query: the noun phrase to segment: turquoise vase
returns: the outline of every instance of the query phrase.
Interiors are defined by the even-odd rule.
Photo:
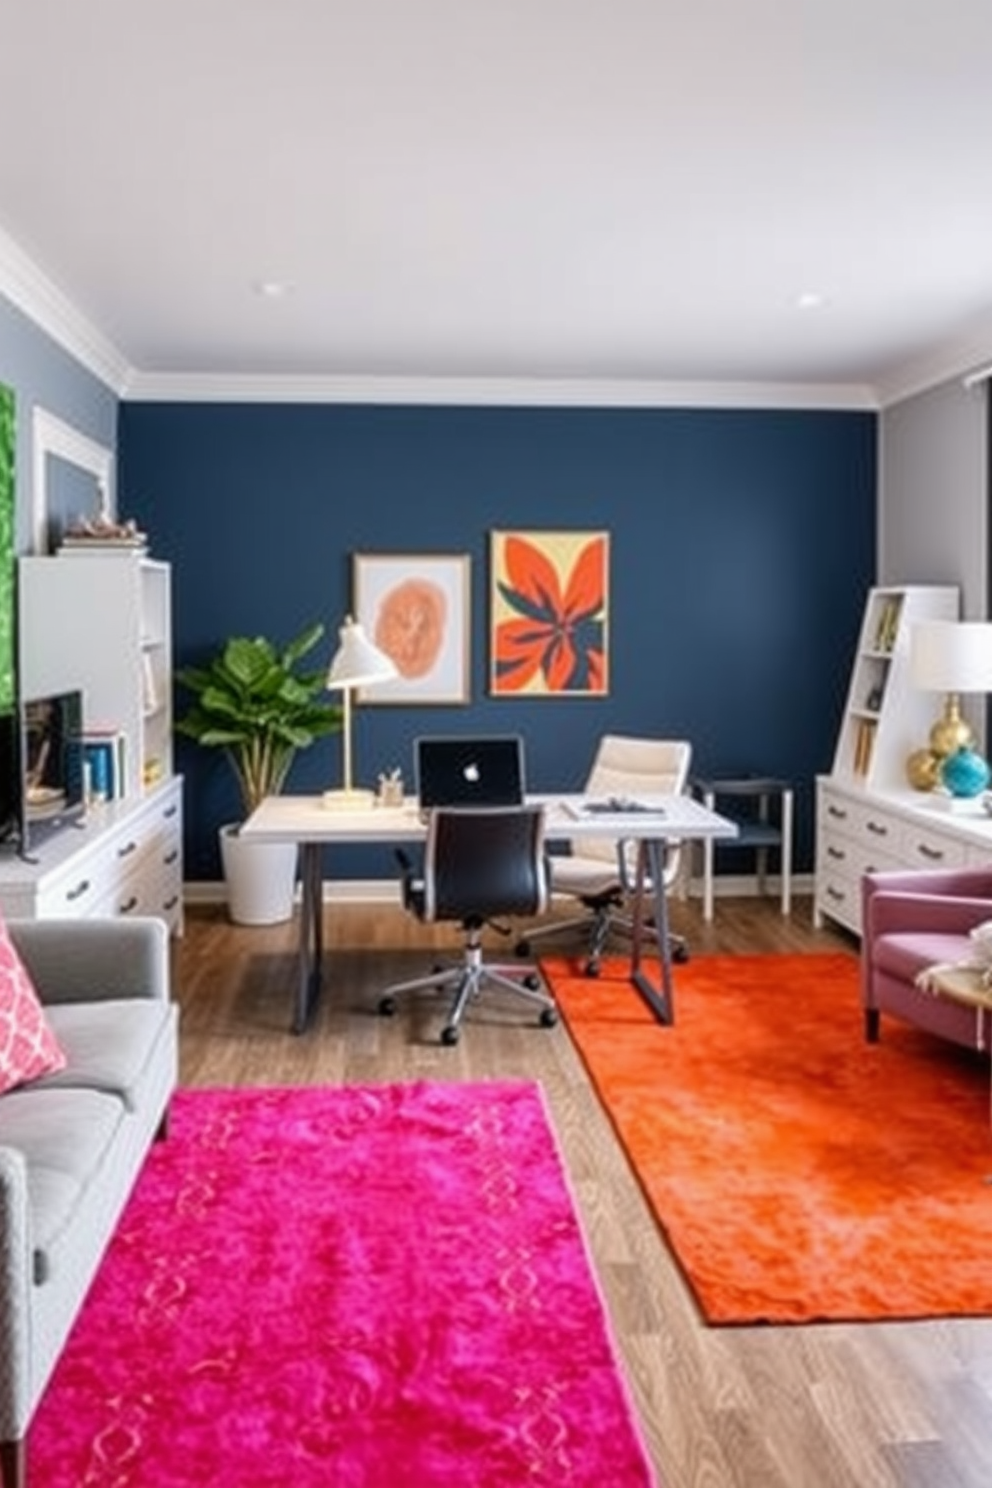
[[[947,757],[941,768],[941,779],[945,787],[954,797],[971,798],[980,794],[989,785],[990,773],[988,764],[979,754],[968,748],[961,748]]]

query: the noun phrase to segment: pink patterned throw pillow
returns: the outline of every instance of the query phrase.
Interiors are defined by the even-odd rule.
[[[44,1074],[65,1068],[66,1058],[47,1021],[28,974],[9,936],[6,926],[0,922],[0,1094]]]

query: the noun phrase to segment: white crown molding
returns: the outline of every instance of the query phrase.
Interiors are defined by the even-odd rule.
[[[234,373],[200,374],[142,372],[132,367],[111,342],[28,257],[9,235],[0,227],[0,293],[118,396],[132,401],[408,404],[470,406],[678,407],[879,410],[992,363],[992,312],[929,352],[879,376],[873,383],[830,384],[670,382],[648,380],[333,376],[270,376]]]
[[[33,263],[8,234],[0,228],[0,292],[36,325],[118,396],[126,383],[130,369],[126,360],[111,343]]]
[[[866,385],[657,382],[635,380],[502,378],[259,376],[248,374],[159,374],[134,372],[121,394],[127,401],[144,402],[324,403],[598,407],[687,407],[761,409],[878,409],[875,391]]]
[[[879,377],[875,384],[879,399],[879,407],[883,409],[952,380],[963,379],[970,386],[976,380],[973,374],[987,367],[992,360],[992,311],[975,320],[957,336],[949,338],[917,359],[904,364],[890,374]]]

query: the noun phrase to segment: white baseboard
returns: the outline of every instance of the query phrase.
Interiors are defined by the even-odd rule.
[[[399,905],[401,901],[399,882],[388,880],[324,880],[323,899],[325,903],[376,904]],[[714,897],[759,897],[756,878],[752,875],[716,875],[714,881]],[[206,903],[223,903],[227,897],[223,880],[191,882],[184,883],[184,899],[187,904]],[[793,875],[792,888],[794,895],[813,894],[813,875]],[[768,875],[767,894],[771,897],[780,897],[782,882],[774,875]],[[688,888],[689,898],[702,899],[702,880],[694,878]],[[673,892],[677,899],[679,891],[677,886]]]
[[[760,897],[756,876],[752,873],[741,875],[714,874],[714,897]],[[793,895],[812,895],[814,891],[814,877],[812,873],[801,875],[793,873],[791,877],[791,891]],[[769,873],[766,882],[766,896],[780,898],[782,888],[780,876]],[[689,898],[703,898],[703,882],[701,877],[693,877],[689,886]],[[672,892],[678,897],[678,885]]]
[[[390,880],[325,880],[323,884],[323,902],[358,903],[374,903],[396,905],[401,903],[400,888],[398,882]],[[187,904],[206,903],[223,903],[226,899],[226,889],[222,880],[186,882],[184,886],[184,899]],[[300,892],[297,885],[297,901]]]

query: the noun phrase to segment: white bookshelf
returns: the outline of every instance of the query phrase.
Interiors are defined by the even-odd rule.
[[[910,633],[915,622],[959,618],[959,590],[952,586],[873,587],[866,602],[831,774],[817,778],[814,923],[819,926],[826,917],[858,935],[861,931],[862,881],[866,872],[959,866],[977,859],[992,832],[992,822],[956,820],[940,809],[939,797],[911,789],[906,768],[911,754],[927,745],[930,729],[943,707],[943,698],[912,686],[909,667]]]
[[[119,731],[124,737],[124,796],[137,797],[158,782],[169,778],[173,773],[172,714],[171,572],[169,565],[127,551],[19,559],[20,691],[24,699],[79,688],[84,694],[84,730]]]
[[[925,620],[957,620],[959,613],[959,590],[953,586],[906,586],[871,588],[866,603],[833,765],[833,777],[843,783],[892,790],[906,786],[906,763],[912,752],[926,745],[930,727],[940,711],[942,699],[912,686],[909,669],[910,632],[914,623]]]

